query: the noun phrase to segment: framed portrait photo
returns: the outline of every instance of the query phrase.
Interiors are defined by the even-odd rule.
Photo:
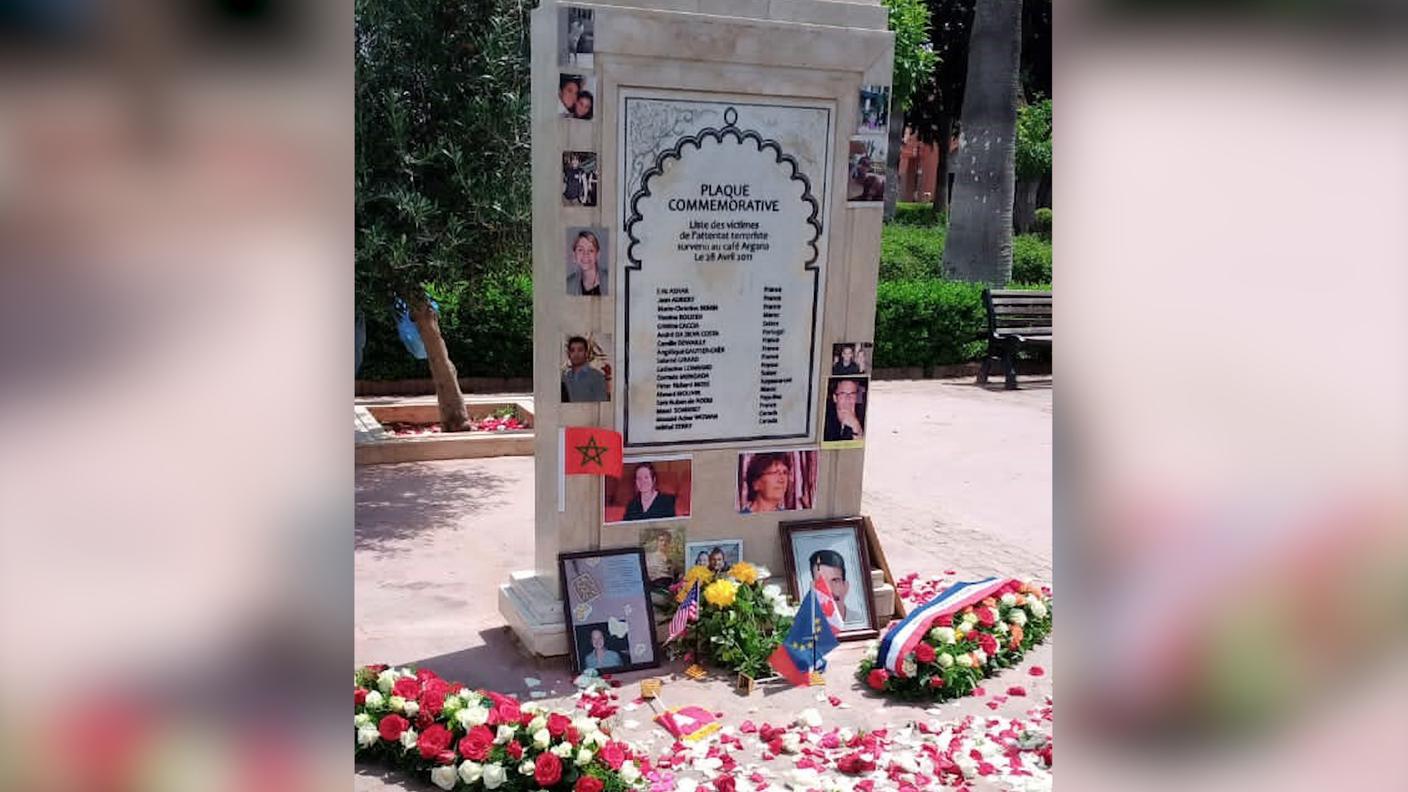
[[[814,578],[819,575],[825,578],[840,610],[844,628],[838,637],[842,641],[861,640],[877,637],[874,597],[871,585],[870,560],[865,539],[863,518],[855,517],[812,521],[784,522],[779,525],[783,547],[790,592],[798,603],[812,590]]]
[[[686,542],[684,560],[686,570],[694,566],[705,566],[717,574],[727,571],[734,564],[743,560],[743,541],[739,539],[717,539],[715,540],[699,540]]]
[[[559,554],[558,561],[569,648],[574,674],[590,669],[606,673],[616,673],[660,666],[659,647],[656,638],[654,613],[649,593],[644,550],[639,547],[621,547]]]

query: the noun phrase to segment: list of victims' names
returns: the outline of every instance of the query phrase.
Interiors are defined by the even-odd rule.
[[[718,420],[719,416],[713,392],[713,379],[717,364],[727,352],[727,346],[721,342],[721,332],[710,320],[717,316],[719,305],[700,302],[688,286],[656,288],[656,394],[655,429],[661,431],[688,430],[697,422]]]

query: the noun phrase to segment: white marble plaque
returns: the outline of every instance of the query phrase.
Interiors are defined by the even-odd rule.
[[[817,331],[823,297],[826,205],[834,120],[830,105],[764,104],[742,97],[735,99],[623,91],[619,160],[622,168],[620,318],[623,326],[621,419],[626,447],[699,446],[813,439],[818,365]]]

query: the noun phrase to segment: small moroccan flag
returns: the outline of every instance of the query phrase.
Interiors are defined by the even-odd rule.
[[[566,427],[564,431],[564,457],[565,473],[569,475],[577,474],[611,476],[619,477],[622,472],[622,436],[618,432],[598,427]]]

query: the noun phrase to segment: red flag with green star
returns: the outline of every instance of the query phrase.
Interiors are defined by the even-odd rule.
[[[578,474],[611,476],[620,477],[622,470],[622,436],[618,432],[598,427],[566,427],[564,448],[565,460],[565,473],[569,475]]]

